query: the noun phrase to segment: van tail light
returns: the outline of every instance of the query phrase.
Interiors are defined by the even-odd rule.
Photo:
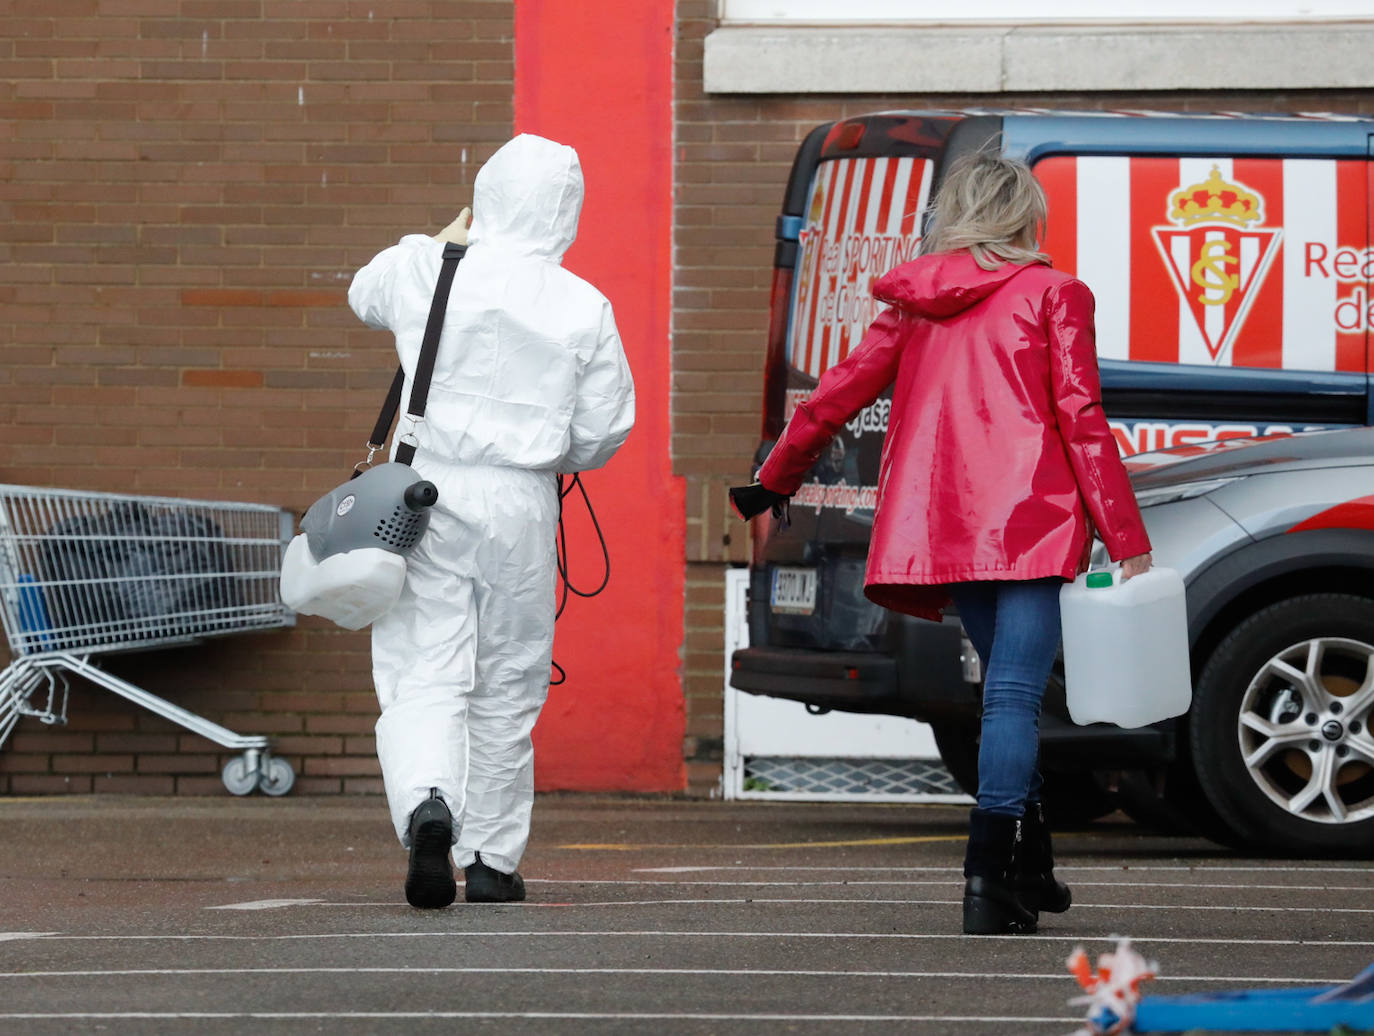
[[[770,298],[770,317],[764,373],[764,388],[762,438],[776,440],[781,434],[785,425],[785,410],[787,379],[786,339],[793,278],[793,268],[777,264],[774,268]]]
[[[824,152],[828,154],[838,151],[851,151],[857,149],[863,139],[867,127],[864,121],[846,121],[836,123],[828,133],[824,143]]]

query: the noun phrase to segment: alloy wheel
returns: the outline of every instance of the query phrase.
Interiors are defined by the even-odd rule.
[[[1374,715],[1374,645],[1339,637],[1319,637],[1295,643],[1272,656],[1253,677],[1242,697],[1236,728],[1242,760],[1254,784],[1271,800],[1297,819],[1327,824],[1353,823],[1374,817],[1374,737],[1369,724]]]

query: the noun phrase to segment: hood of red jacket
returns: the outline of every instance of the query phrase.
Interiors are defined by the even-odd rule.
[[[1024,264],[1005,263],[991,271],[982,269],[968,252],[961,251],[923,256],[894,268],[875,282],[872,293],[876,299],[920,316],[935,318],[947,318],[962,312],[990,295],[1029,266]]]

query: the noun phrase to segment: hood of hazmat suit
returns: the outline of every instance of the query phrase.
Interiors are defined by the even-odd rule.
[[[559,265],[576,236],[583,195],[582,171],[574,149],[527,133],[505,144],[477,173],[468,251],[458,269],[448,305],[424,422],[415,432],[420,452],[449,462],[573,472],[601,467],[626,438],[635,418],[633,387],[609,302],[596,288]],[[429,236],[411,235],[384,251],[355,276],[349,292],[350,306],[367,325],[392,330],[407,381],[402,399],[407,401],[444,246]],[[411,430],[403,414],[399,431]]]
[[[575,150],[529,134],[519,136],[500,149],[480,170],[474,182],[474,219],[468,234],[468,245],[486,244],[508,254],[533,256],[559,263],[575,239],[584,195],[584,185],[579,161]]]
[[[454,277],[423,422],[399,421],[398,435],[412,433],[419,445],[413,467],[439,489],[428,530],[409,557],[405,586],[395,607],[373,624],[373,672],[382,711],[376,741],[393,822],[404,845],[411,811],[436,787],[455,817],[455,861],[465,867],[480,852],[484,863],[506,872],[514,870],[524,849],[533,797],[531,730],[547,693],[553,635],[557,496],[554,474],[602,467],[624,441],[634,421],[634,390],[610,304],[598,290],[560,265],[576,235],[584,188],[575,150],[533,135],[520,135],[499,149],[477,174],[468,250]],[[384,250],[353,278],[349,303],[365,324],[392,331],[410,389],[444,248],[432,237],[416,234]]]

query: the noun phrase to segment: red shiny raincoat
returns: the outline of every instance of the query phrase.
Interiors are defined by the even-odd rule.
[[[800,404],[757,477],[770,490],[792,495],[838,429],[895,381],[888,429],[884,443],[865,590],[871,601],[895,610],[936,620],[949,599],[942,584],[978,580],[1071,579],[1085,567],[1094,525],[1115,561],[1151,550],[1128,478],[1100,404],[1091,292],[1083,282],[1038,263],[982,270],[966,251],[924,256],[891,270],[874,284],[874,298],[889,304],[851,355],[825,373],[808,402]]]

